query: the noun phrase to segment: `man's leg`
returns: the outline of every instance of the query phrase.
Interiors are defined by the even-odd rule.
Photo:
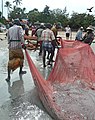
[[[40,43],[40,47],[39,56],[42,55],[42,43]]]
[[[20,66],[19,74],[26,74],[26,71],[22,71],[22,68],[24,67]]]
[[[20,67],[19,74],[26,74],[26,71],[21,70],[23,69],[24,59],[24,55],[22,50],[20,50],[19,52],[18,50],[19,56],[18,56],[20,59]]]
[[[10,81],[10,74],[11,70],[8,65],[8,77],[6,79],[7,82]]]
[[[47,59],[49,59],[50,54],[49,50],[48,52]]]
[[[47,50],[43,50],[43,66],[46,67],[45,63],[46,51]]]
[[[53,48],[50,52],[50,59],[49,60],[50,62],[54,62],[53,58],[54,56],[55,50],[55,46],[53,46]]]
[[[48,62],[48,65],[52,65],[51,62],[53,62],[54,51],[53,49],[50,53],[50,58]]]

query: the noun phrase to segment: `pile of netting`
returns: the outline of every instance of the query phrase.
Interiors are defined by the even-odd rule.
[[[93,51],[89,45],[80,42],[74,41],[63,41],[62,44],[63,48],[59,50],[59,52],[56,59],[55,65],[48,79],[48,80],[51,84],[53,87],[53,97],[55,102],[60,108],[64,117],[64,120],[95,120],[95,79],[95,56]]]
[[[54,89],[53,96],[55,102],[60,108],[63,113],[64,117],[64,120],[95,120],[95,91],[89,88],[86,83],[81,81],[82,80],[77,80],[72,83],[62,84],[57,83],[53,84]]]

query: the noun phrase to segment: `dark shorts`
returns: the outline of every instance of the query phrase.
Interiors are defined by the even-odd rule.
[[[68,33],[66,33],[66,37],[69,37],[71,35]]]

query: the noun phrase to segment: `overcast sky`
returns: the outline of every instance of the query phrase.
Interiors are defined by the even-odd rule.
[[[74,12],[83,13],[88,13],[87,8],[94,7],[92,10],[93,12],[91,14],[95,15],[95,0],[32,0],[34,1],[30,0],[22,0],[22,3],[21,8],[25,7],[26,8],[26,12],[28,12],[28,11],[33,9],[36,8],[40,11],[42,11],[45,7],[45,5],[47,5],[51,8],[48,8],[51,10],[59,8],[60,9],[64,9],[66,6],[67,10],[68,11],[66,12],[71,14],[74,10]],[[12,4],[13,4],[12,2],[13,0],[3,0],[4,2],[5,3],[7,1],[8,1]],[[8,9],[4,8],[4,16],[6,16],[7,10]],[[0,5],[3,3],[1,2],[2,0],[0,0]],[[1,11],[1,7],[0,6],[0,11]]]

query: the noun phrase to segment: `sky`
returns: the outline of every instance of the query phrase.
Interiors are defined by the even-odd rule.
[[[26,8],[26,12],[30,12],[28,11],[35,9],[33,8],[37,8],[39,11],[43,11],[43,9],[44,9],[46,5],[48,5],[50,10],[56,9],[58,8],[63,10],[66,6],[67,9],[67,13],[72,14],[73,11],[79,13],[89,13],[88,11],[87,8],[89,8],[94,7],[94,8],[93,8],[91,13],[89,14],[91,14],[95,15],[95,7],[94,4],[95,6],[95,0],[32,0],[34,1],[30,0],[22,0],[22,5],[19,7],[24,8],[24,7]],[[7,10],[4,6],[4,15],[6,18],[7,14]],[[5,4],[6,1],[9,1],[12,5],[14,0],[3,0]],[[0,0],[0,6],[2,5],[2,0]],[[0,7],[0,11],[2,11],[2,8]]]

